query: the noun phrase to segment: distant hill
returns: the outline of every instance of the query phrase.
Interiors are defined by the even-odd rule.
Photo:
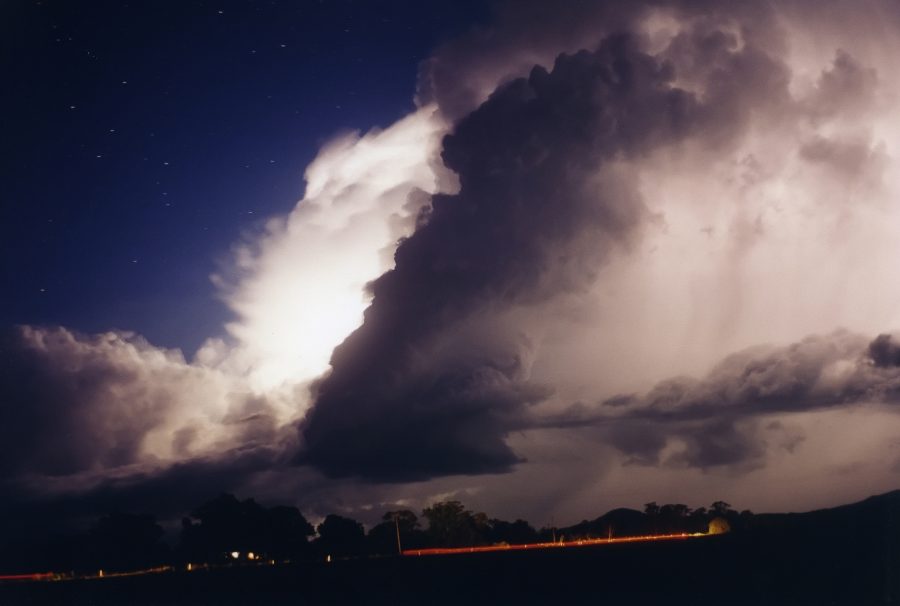
[[[757,531],[787,531],[809,533],[814,532],[823,527],[828,527],[831,532],[849,536],[869,531],[895,518],[900,510],[900,489],[883,494],[872,496],[860,502],[801,513],[775,513],[755,515],[751,527]]]
[[[651,534],[651,523],[648,516],[643,512],[626,508],[617,508],[591,521],[585,521],[572,526],[560,529],[559,533],[568,537],[602,538],[611,534],[618,536],[633,536]]]
[[[865,593],[870,603],[900,604],[900,490],[868,498],[857,503],[803,513],[754,515],[747,529],[736,536],[736,547],[747,557],[754,557],[767,565],[754,567],[765,571],[771,582],[800,591],[801,587],[821,587],[817,593],[829,594],[829,600],[835,603],[854,603],[855,596]]]

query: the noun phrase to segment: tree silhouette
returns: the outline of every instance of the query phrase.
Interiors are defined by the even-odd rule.
[[[238,553],[238,559],[248,558],[250,554],[279,559],[297,557],[308,553],[308,537],[313,534],[313,528],[296,507],[279,506],[267,509],[250,499],[241,502],[231,494],[224,494],[202,505],[182,521],[181,541],[182,557],[188,561],[217,562],[235,559],[231,553]]]
[[[397,511],[390,511],[385,513],[382,518],[384,522],[391,522],[396,524],[401,533],[410,533],[419,528],[418,517],[414,512],[407,510],[399,510]]]
[[[540,540],[539,534],[527,521],[520,519],[510,522],[497,519],[492,519],[489,523],[489,527],[488,538],[490,543],[522,544],[536,542]]]
[[[474,514],[466,509],[461,502],[452,500],[435,503],[423,510],[423,516],[429,521],[428,534],[437,546],[468,546],[486,543],[485,536],[489,531],[487,515],[480,513]]]
[[[699,507],[692,511],[689,516],[687,531],[693,533],[704,532],[707,527],[710,515],[705,507]]]
[[[156,522],[153,516],[145,514],[112,513],[99,519],[90,530],[87,541],[87,558],[93,568],[115,571],[139,569],[159,565],[166,561],[169,549],[161,541],[164,531]]]
[[[660,507],[659,518],[660,532],[670,533],[685,532],[689,524],[689,517],[692,511],[691,508],[683,504],[666,504]]]
[[[242,502],[230,494],[223,494],[218,497],[202,505],[191,514],[191,518],[199,520],[199,524],[194,524],[191,519],[185,518],[182,523],[182,544],[190,558],[208,562],[227,560],[230,553],[246,554],[250,552],[262,552],[264,543],[264,509],[251,499]]]
[[[313,526],[309,523],[296,507],[284,506],[275,506],[266,511],[266,537],[265,554],[274,559],[287,559],[299,557],[308,554],[309,550],[308,538],[315,533]]]
[[[317,528],[318,536],[316,543],[322,553],[332,555],[358,555],[363,553],[365,545],[365,534],[363,526],[357,521],[352,519],[333,514],[329,514]]]
[[[385,555],[398,553],[398,549],[410,549],[420,547],[424,545],[423,534],[419,527],[418,518],[415,513],[409,510],[387,511],[382,517],[382,521],[371,529],[367,536],[370,552]]]

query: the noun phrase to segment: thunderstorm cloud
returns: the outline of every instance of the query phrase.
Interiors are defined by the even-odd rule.
[[[899,444],[900,354],[900,288],[895,262],[900,256],[900,126],[894,117],[900,86],[894,63],[900,51],[900,11],[892,1],[672,2],[498,3],[492,21],[443,44],[421,65],[414,112],[383,130],[339,135],[324,146],[306,172],[306,193],[289,215],[273,218],[239,243],[213,280],[235,319],[192,355],[155,346],[122,330],[87,336],[62,327],[16,327],[0,334],[0,465],[4,520],[56,509],[74,517],[144,503],[170,515],[221,489],[292,500],[307,510],[369,511],[381,503],[423,504],[436,497],[462,496],[489,511],[542,523],[552,516],[586,516],[608,503],[724,498],[751,507],[807,507],[896,487]],[[855,471],[836,495],[832,478],[852,467]],[[523,505],[538,485],[545,494]]]

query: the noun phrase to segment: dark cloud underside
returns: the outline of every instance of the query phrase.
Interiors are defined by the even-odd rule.
[[[579,405],[556,417],[532,420],[532,426],[545,427],[559,426],[593,428],[597,439],[615,446],[630,463],[655,466],[663,463],[702,468],[722,466],[753,467],[761,464],[767,449],[763,432],[783,429],[777,421],[762,426],[760,421],[764,416],[788,413],[802,413],[869,402],[900,403],[900,361],[897,357],[898,345],[891,335],[881,335],[870,342],[864,337],[843,331],[809,338],[781,348],[754,348],[726,357],[704,379],[676,378],[660,382],[643,396],[618,396],[595,407]],[[681,448],[664,462],[662,455],[674,440]],[[801,436],[782,435],[778,438],[791,448]]]

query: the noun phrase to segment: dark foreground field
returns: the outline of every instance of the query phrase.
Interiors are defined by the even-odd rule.
[[[817,604],[900,604],[900,493],[892,493],[850,506],[806,514],[758,516],[753,528],[732,534],[658,543],[626,544],[537,551],[355,560],[288,566],[260,566],[77,581],[3,584],[0,588],[0,605],[35,604],[159,605],[176,604],[589,604]]]

